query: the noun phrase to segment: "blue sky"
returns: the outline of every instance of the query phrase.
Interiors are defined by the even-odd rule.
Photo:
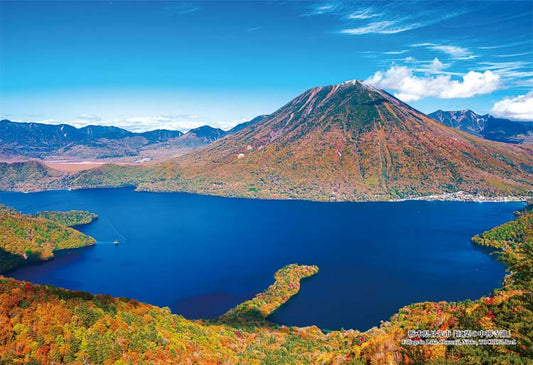
[[[423,112],[469,108],[477,112],[524,120],[533,120],[533,1],[426,1],[288,2],[254,1],[213,2],[41,1],[1,1],[0,5],[0,117],[21,121],[67,122],[78,126],[90,124],[113,124],[133,130],[167,128],[184,130],[204,124],[227,128],[257,115],[272,112],[308,88],[356,79],[365,80],[389,91]]]

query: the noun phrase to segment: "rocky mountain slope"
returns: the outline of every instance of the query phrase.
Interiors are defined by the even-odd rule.
[[[446,125],[459,129],[476,136],[491,140],[512,143],[533,143],[533,122],[522,122],[505,119],[496,118],[488,114],[484,115],[477,114],[470,110],[452,111],[445,111],[440,110],[429,114],[430,117]]]

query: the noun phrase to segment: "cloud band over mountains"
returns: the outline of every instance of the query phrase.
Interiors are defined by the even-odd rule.
[[[379,88],[395,90],[395,96],[406,102],[419,100],[426,97],[449,98],[467,98],[475,95],[486,94],[496,90],[500,87],[501,83],[500,76],[488,70],[482,73],[480,72],[470,71],[462,76],[462,80],[453,80],[450,75],[431,75],[419,76],[415,75],[412,69],[406,66],[399,66],[393,65],[386,71],[378,71],[365,81]]]

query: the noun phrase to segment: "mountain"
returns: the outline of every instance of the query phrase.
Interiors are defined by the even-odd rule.
[[[180,132],[180,136],[165,139],[153,140],[154,143],[144,146],[140,149],[139,157],[143,157],[147,160],[162,160],[177,156],[182,155],[207,145],[223,137],[228,133],[220,129],[211,127],[211,126],[206,125],[192,129],[184,134]]]
[[[156,149],[157,150],[164,149],[170,151],[174,151],[177,155],[181,155],[210,144],[218,140],[234,133],[244,128],[249,125],[261,120],[264,116],[259,116],[249,121],[239,124],[230,130],[229,131],[225,131],[219,128],[215,128],[208,125],[201,126],[190,130],[187,133],[164,140],[162,139],[157,141],[162,143],[149,146],[144,148],[145,151]],[[146,133],[153,133],[151,132],[148,132],[141,134],[146,137]]]
[[[143,133],[135,133],[117,127],[107,126],[89,126],[81,128],[76,128],[67,124],[53,125],[38,123],[21,123],[2,120],[0,124],[0,159],[22,159],[26,158],[51,159],[89,159],[108,158],[138,155],[141,148],[147,145],[179,137],[182,133],[178,131],[157,130]]]
[[[28,190],[47,189],[54,184],[61,180],[65,177],[65,173],[59,171],[51,168],[37,161],[33,161],[9,163],[0,162],[0,190],[16,190],[24,186],[23,190]]]
[[[221,129],[213,127],[206,125],[200,127],[189,130],[181,139],[181,143],[193,149],[207,145],[225,136],[226,132]]]
[[[54,160],[69,160],[78,161],[100,159],[106,159],[112,162],[132,162],[138,160],[159,160],[183,154],[204,146],[235,132],[261,119],[263,115],[248,122],[240,124],[228,131],[206,125],[190,130],[185,134],[179,131],[162,129],[139,133],[131,132],[117,127],[107,126],[88,126],[79,129],[66,124],[56,125],[51,125],[39,123],[21,123],[4,120],[0,121],[0,160],[9,161],[21,161],[29,159]]]
[[[87,142],[102,138],[111,139],[118,139],[126,137],[135,136],[136,134],[117,127],[97,126],[88,126],[79,129],[66,124],[54,125],[39,123],[24,123],[14,122],[7,120],[0,120],[0,141],[1,145],[12,144],[27,146],[59,148],[74,142]]]
[[[252,124],[256,123],[264,119],[268,115],[260,115],[247,122],[244,122],[237,125],[228,131],[228,134],[232,134],[237,132]]]
[[[459,129],[476,136],[482,137],[482,132],[486,124],[488,115],[479,115],[470,110],[452,111],[446,111],[438,110],[427,115],[432,118],[446,125]]]
[[[528,143],[533,144],[533,122],[520,122],[496,118],[489,116],[485,127],[482,132],[483,138],[491,140],[512,143]]]
[[[429,114],[430,117],[446,125],[459,129],[476,136],[487,139],[497,141],[511,143],[533,143],[533,122],[521,122],[504,119],[496,118],[488,114],[484,115],[480,115],[470,110],[452,111],[446,111],[439,110]]]
[[[157,182],[141,184],[140,189],[168,191],[186,191],[209,194],[269,198],[293,198],[317,200],[377,200],[462,191],[476,194],[493,195],[524,194],[532,189],[533,175],[533,147],[503,144],[484,140],[439,123],[383,91],[359,81],[352,81],[341,84],[313,88],[303,93],[274,113],[251,125],[210,145],[174,160],[175,173]]]
[[[303,93],[275,112],[231,134],[212,128],[203,127],[193,130],[171,141],[184,146],[189,143],[190,152],[164,162],[133,166],[106,165],[76,173],[58,172],[35,163],[31,168],[26,165],[0,164],[0,190],[37,190],[59,188],[81,188],[135,186],[140,190],[161,191],[183,191],[204,194],[275,199],[292,199],[343,201],[359,201],[400,199],[463,191],[469,194],[487,196],[523,196],[533,193],[533,146],[501,143],[482,139],[438,122],[383,91],[359,81],[351,81],[340,84],[313,88]]]
[[[190,130],[189,129],[188,134],[192,136],[193,135],[198,138],[206,142],[212,142],[225,136],[226,132],[221,129],[212,127],[207,125],[206,125]]]
[[[165,142],[171,139],[177,138],[183,135],[183,133],[179,131],[175,130],[157,129],[158,130],[147,131],[149,132],[138,133],[152,143],[159,142]]]
[[[89,126],[81,128],[76,128],[67,124],[53,125],[38,123],[22,123],[4,120],[0,122],[0,159],[11,160],[39,159],[44,160],[70,160],[111,159],[115,160],[130,157],[150,159],[161,159],[185,153],[208,144],[224,136],[226,132],[220,129],[205,126],[190,130],[185,134],[179,131],[160,129],[139,133],[131,132],[121,128],[109,126]]]
[[[109,139],[118,139],[132,136],[136,136],[137,134],[118,127],[110,126],[98,126],[91,125],[77,129],[79,133],[84,140]]]

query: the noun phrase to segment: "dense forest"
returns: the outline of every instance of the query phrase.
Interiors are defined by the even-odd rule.
[[[0,273],[13,269],[21,264],[53,258],[53,252],[57,250],[82,247],[94,244],[96,240],[66,226],[73,226],[90,222],[96,218],[95,214],[83,211],[59,212],[45,212],[32,215],[25,215],[10,207],[0,204]]]
[[[417,303],[402,308],[388,321],[364,333],[354,330],[325,332],[314,326],[304,328],[280,326],[267,321],[269,315],[299,291],[301,279],[318,273],[318,267],[290,265],[276,272],[274,284],[251,300],[239,305],[216,320],[188,320],[168,310],[133,300],[60,289],[51,286],[37,285],[0,277],[0,363],[20,364],[166,364],[170,363],[191,364],[404,364],[527,364],[533,356],[533,213],[527,212],[512,221],[473,238],[474,244],[483,244],[494,248],[510,272],[503,285],[489,296],[474,301]],[[452,335],[436,335],[436,340],[465,341],[455,330],[484,331],[483,339],[493,340],[495,331],[507,330],[506,344],[488,345],[427,344],[428,338],[423,331],[451,331]]]
[[[68,227],[72,227],[80,225],[88,224],[95,220],[98,216],[92,212],[77,210],[66,211],[68,212],[48,211],[44,211],[36,213],[31,216],[38,218],[42,217]]]

